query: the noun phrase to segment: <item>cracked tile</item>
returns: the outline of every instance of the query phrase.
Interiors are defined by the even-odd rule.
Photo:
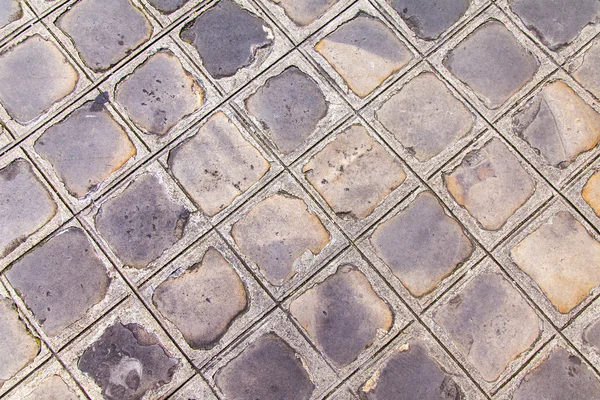
[[[0,29],[11,23],[20,19],[23,15],[23,11],[19,0],[0,0]]]
[[[302,169],[307,179],[325,200],[337,215],[347,215],[357,219],[362,219],[370,215],[375,209],[390,193],[401,185],[406,180],[406,174],[398,161],[393,158],[385,149],[371,137],[362,125],[354,125],[341,133],[331,142],[311,159]]]
[[[37,400],[41,399],[50,400],[78,400],[79,398],[68,386],[59,375],[53,375],[41,383],[37,388],[24,398],[24,400]]]
[[[596,42],[593,46],[584,53],[579,62],[575,61],[573,62],[578,65],[573,67],[572,76],[596,97],[600,99],[600,42]]]
[[[582,197],[589,206],[593,209],[596,214],[600,217],[600,172],[597,172],[591,176],[585,185],[582,191]]]
[[[283,9],[287,17],[297,25],[303,27],[307,26],[313,23],[340,0],[269,0],[276,4],[280,5]]]
[[[397,12],[410,28],[416,33],[419,38],[426,40],[435,40],[443,33],[457,22],[458,22],[468,9],[470,5],[469,0],[453,0],[440,2],[432,0],[388,0],[393,9]]]

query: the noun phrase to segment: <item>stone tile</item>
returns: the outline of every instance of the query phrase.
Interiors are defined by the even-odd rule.
[[[481,225],[485,230],[498,231],[518,209],[525,204],[534,193],[536,186],[534,179],[523,168],[518,160],[499,139],[495,138],[487,142],[483,148],[469,152],[459,166],[449,174],[444,176],[444,181],[450,193],[459,205],[463,206]]]
[[[387,150],[373,139],[362,125],[353,125],[341,133],[331,142],[318,153],[314,155],[302,169],[308,181],[324,199],[337,215],[360,219],[368,217],[384,199],[404,182],[407,176],[399,162],[390,155]]]
[[[376,89],[389,77],[406,66],[413,57],[410,51],[402,41],[384,24],[379,19],[361,12],[355,18],[343,24],[316,44],[315,48],[342,78],[350,89],[360,98],[364,98],[370,94]]]
[[[40,351],[40,343],[29,332],[27,328],[21,320],[14,304],[8,299],[0,297],[0,389],[7,380],[12,378],[21,370],[35,359]]]
[[[379,297],[364,274],[351,264],[346,264],[339,267],[336,273],[314,286],[292,302],[290,306],[290,311],[321,349],[325,355],[333,361],[339,368],[345,366],[356,360],[363,351],[372,345],[379,333],[389,331],[392,325],[393,317],[390,306]]]
[[[574,61],[570,66],[571,73],[573,77],[597,98],[600,98],[600,42],[595,42],[579,59]]]
[[[500,378],[504,371],[511,362],[528,349],[537,341],[541,333],[540,326],[541,322],[534,311],[509,282],[498,273],[488,271],[480,274],[467,284],[463,291],[453,296],[434,313],[433,318],[448,335],[462,356],[473,365],[486,382],[493,382]]]
[[[153,334],[148,332],[141,325],[116,323],[105,330],[103,334],[84,351],[79,360],[78,367],[82,372],[90,376],[102,390],[102,393],[107,400],[136,399],[142,398],[147,391],[171,382],[179,360],[169,356]]]
[[[319,122],[327,115],[328,107],[325,97],[315,80],[295,66],[291,66],[278,75],[270,78],[256,92],[246,99],[245,105],[251,115],[258,119],[262,127],[280,151],[284,154],[292,153],[304,144],[308,137],[314,133]]]
[[[313,23],[337,3],[340,1],[338,0],[269,0],[282,7],[287,17],[300,27],[304,27]]]
[[[17,158],[0,170],[0,256],[4,257],[47,223],[57,214],[58,209],[49,193],[35,175],[30,164],[24,158]]]
[[[233,76],[241,69],[249,66],[254,63],[257,50],[272,45],[273,40],[265,23],[259,18],[247,10],[230,0],[221,0],[214,6],[186,25],[180,33],[181,38],[193,46],[198,52],[208,73],[214,78],[218,79]]]
[[[376,112],[376,117],[387,130],[402,144],[404,148],[421,162],[427,161],[439,154],[459,139],[470,133],[474,126],[473,114],[458,100],[440,79],[430,72],[424,72],[406,84],[402,89],[387,100]]]
[[[558,348],[542,364],[527,373],[512,396],[512,400],[528,400],[534,398],[542,398],[546,400],[560,400],[565,399],[586,400],[600,397],[600,381],[590,368],[577,356],[564,349]]]
[[[596,0],[577,0],[567,3],[548,0],[513,0],[509,2],[511,10],[519,17],[530,31],[552,50],[556,51],[570,43],[578,37],[583,28],[589,24],[596,22],[600,12],[600,6]]]
[[[536,57],[520,44],[512,33],[500,21],[492,20],[480,26],[451,50],[444,61],[444,65],[453,75],[472,89],[484,104],[491,109],[498,109],[527,83],[533,79],[540,65]]]
[[[584,342],[588,345],[596,349],[596,351],[600,353],[600,319],[592,323],[584,329],[583,338]]]
[[[56,45],[36,34],[28,38],[6,51],[0,54],[0,102],[11,117],[22,124],[28,123],[47,111],[54,104],[73,92],[79,80],[78,73],[70,64]],[[47,73],[52,70],[52,74]]]
[[[159,257],[182,237],[190,215],[189,211],[181,204],[175,201],[169,194],[157,176],[150,173],[146,173],[139,176],[123,191],[103,204],[95,217],[95,224],[100,234],[109,244],[123,263],[134,268],[142,269]]]
[[[257,339],[246,348],[235,358],[218,371],[215,377],[216,384],[224,394],[226,398],[254,398],[264,400],[286,399],[295,400],[310,400],[315,387],[303,364],[292,347],[275,333],[267,333]]]
[[[29,253],[11,266],[6,275],[11,284],[23,298],[25,303],[47,335],[53,337],[61,333],[73,323],[84,317],[92,307],[102,301],[107,293],[110,280],[106,268],[96,255],[95,251],[83,231],[78,228],[71,228],[61,232]]]
[[[0,29],[11,23],[18,20],[23,16],[23,12],[22,7],[19,0],[0,0]]]
[[[467,260],[474,250],[473,245],[458,223],[447,215],[438,200],[431,193],[423,192],[405,210],[382,224],[375,230],[370,240],[377,254],[392,271],[413,296],[421,297],[433,291],[441,281],[451,274],[459,265]]]
[[[200,128],[196,134],[179,145],[169,153],[168,164],[174,176],[205,214],[213,216],[227,207],[239,196],[246,192],[270,170],[270,164],[255,147],[244,138],[236,125],[222,112],[217,112]]]
[[[182,67],[181,63],[172,52],[164,50],[156,53],[149,58],[130,75],[118,84],[116,91],[116,100],[125,107],[127,113],[135,123],[146,133],[154,135],[164,135],[186,116],[192,114],[203,106],[205,97],[205,92],[196,79]]]
[[[231,231],[234,241],[243,253],[254,261],[267,281],[274,286],[281,286],[290,280],[296,273],[295,263],[307,252],[317,255],[327,246],[331,239],[330,233],[326,230],[318,216],[309,211],[307,205],[302,199],[282,193],[278,193],[262,200],[246,215],[234,224]]]
[[[78,198],[82,198],[95,189],[123,166],[126,162],[137,154],[136,148],[123,128],[114,120],[109,112],[103,107],[99,107],[97,102],[87,102],[62,121],[52,126],[37,139],[34,145],[35,151],[52,165],[61,180],[71,195]]]
[[[461,400],[465,398],[462,390],[451,375],[446,372],[438,363],[429,356],[427,350],[419,343],[406,346],[390,356],[383,367],[377,370],[359,389],[360,398],[366,400],[380,400],[410,398],[429,400]]]
[[[470,0],[455,0],[440,2],[432,0],[390,0],[389,2],[392,7],[401,17],[410,28],[416,33],[419,38],[426,40],[435,40],[443,33],[457,22],[458,22],[468,9],[470,4]]]
[[[555,167],[564,168],[572,163],[580,154],[593,148],[600,142],[600,115],[580,97],[564,81],[556,81],[546,85],[520,113],[513,117],[514,132],[540,153],[547,163]]]
[[[158,310],[177,326],[190,346],[195,349],[209,348],[224,335],[233,320],[246,310],[248,302],[245,286],[239,276],[223,256],[212,247],[204,255],[201,262],[176,277],[170,278],[157,287],[153,296],[153,301]]]
[[[104,72],[116,64],[149,39],[153,31],[152,26],[141,11],[128,0],[84,0],[73,5],[62,15],[56,21],[57,26],[69,36],[83,61],[89,68],[96,72]]]
[[[158,10],[162,13],[169,14],[179,9],[185,5],[189,0],[147,0],[149,4]]]
[[[50,400],[78,400],[79,398],[67,385],[59,375],[53,375],[44,381],[32,392],[23,399],[26,400],[37,400],[41,399]]]
[[[600,243],[590,235],[584,226],[575,219],[571,213],[562,210],[530,234],[510,251],[511,258],[518,267],[531,277],[558,311],[563,314],[567,314],[587,298],[591,290],[600,284],[600,272],[590,260],[600,260]]]

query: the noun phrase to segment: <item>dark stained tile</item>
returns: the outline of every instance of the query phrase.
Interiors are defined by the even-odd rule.
[[[583,334],[583,338],[585,343],[593,347],[600,352],[600,320],[596,320],[586,327]]]
[[[430,292],[461,263],[465,261],[473,251],[473,246],[458,223],[447,215],[437,199],[431,193],[422,193],[402,212],[379,226],[374,232],[370,240],[379,256],[408,290],[416,297],[420,297]]]
[[[372,345],[380,331],[389,331],[393,321],[393,315],[389,306],[377,294],[363,273],[349,264],[338,268],[337,272],[307,291],[291,303],[290,310],[293,315],[327,356],[337,365],[341,367],[349,364],[358,358],[363,351]]]
[[[297,25],[302,27],[307,26],[313,23],[340,0],[270,0],[283,8],[286,15]]]
[[[421,38],[427,40],[432,40],[436,39],[459,20],[469,8],[470,0],[448,0],[444,1],[430,0],[389,0],[391,5],[411,29]]]
[[[167,14],[169,14],[177,10],[185,5],[189,0],[148,0],[148,3],[161,12]]]
[[[217,372],[215,379],[217,385],[228,399],[293,400],[309,400],[315,387],[311,380],[300,359],[292,348],[276,334],[268,333],[259,338],[245,349],[235,358]]]
[[[58,335],[67,327],[85,316],[89,309],[104,299],[110,282],[106,268],[98,258],[86,235],[78,228],[68,228],[37,247],[13,265],[6,275],[12,286],[18,291],[46,334],[52,337]]]
[[[270,78],[252,95],[246,101],[246,106],[250,114],[259,120],[263,128],[281,152],[285,154],[289,154],[300,148],[315,130],[320,120],[326,116],[328,108],[325,98],[316,82],[309,76],[293,65],[278,75]]]
[[[115,251],[124,264],[137,268],[144,268],[179,240],[183,235],[190,213],[180,204],[171,199],[157,177],[152,174],[147,173],[141,175],[120,194],[106,202],[100,209],[95,218],[96,225],[99,232]]]
[[[214,6],[186,25],[181,32],[181,38],[196,48],[199,53],[205,67],[211,76],[218,79],[235,75],[237,71],[252,64],[257,50],[272,44],[272,40],[267,32],[265,23],[255,15],[230,0],[221,0]]]
[[[532,54],[519,43],[513,35],[501,22],[493,20],[486,23],[479,27],[452,50],[444,61],[444,65],[449,69],[452,74],[471,88],[485,104],[489,109],[496,109],[500,107],[512,96],[533,78],[539,67],[539,62]]]
[[[168,354],[156,337],[137,324],[126,324],[116,323],[106,329],[102,335],[83,352],[78,362],[78,368],[84,373],[91,377],[102,390],[103,396],[108,400],[140,400],[148,390],[154,389],[170,382],[177,368],[179,361]]]

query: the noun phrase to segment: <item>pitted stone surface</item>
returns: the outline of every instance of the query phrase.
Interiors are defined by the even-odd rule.
[[[445,214],[444,210],[437,199],[431,193],[422,193],[402,212],[379,226],[375,231],[370,240],[378,255],[392,271],[413,296],[420,297],[430,292],[459,265],[466,260],[473,250],[473,246],[456,221]]]
[[[465,400],[463,392],[451,375],[447,374],[427,353],[426,349],[420,344],[409,344],[406,349],[399,350],[390,356],[383,367],[377,370],[371,378],[360,388],[359,397],[363,400],[417,399],[422,400]]]
[[[565,167],[572,163],[580,154],[593,148],[600,142],[600,115],[568,86],[565,82],[556,81],[545,86],[542,90],[513,120],[513,125],[516,132],[544,157],[548,164],[557,167]]]
[[[267,198],[263,200],[233,226],[232,235],[240,250],[256,263],[269,283],[273,285],[282,285],[291,279],[296,273],[294,265],[298,259],[308,252],[317,255],[326,247],[330,240],[330,235],[318,217],[309,211],[304,201],[286,194],[280,193]]]
[[[379,297],[366,277],[355,267],[348,264],[338,268],[337,272],[313,287],[291,303],[290,310],[293,315],[327,356],[338,366],[345,366],[357,359],[364,350],[371,346],[376,339],[379,332],[387,332],[391,327],[393,320],[393,315],[389,306]]]
[[[185,5],[189,0],[148,0],[148,3],[161,12],[167,14],[171,13],[177,10]]]
[[[468,153],[460,165],[448,175],[443,176],[445,183],[450,193],[458,203],[466,209],[481,225],[485,230],[499,230],[513,214],[533,195],[536,185],[534,180],[523,168],[518,160],[499,139],[493,139],[482,148]]]
[[[33,173],[31,165],[22,158],[18,158],[0,170],[0,256],[4,257],[53,218],[57,212],[57,207],[47,190]]]
[[[217,372],[215,379],[217,385],[227,398],[235,399],[288,400],[309,400],[315,388],[300,358],[287,343],[274,333],[268,333],[259,338],[245,349],[235,358]]]
[[[121,193],[104,204],[100,209],[95,218],[96,225],[101,235],[115,251],[117,255],[126,265],[136,268],[143,268],[153,261],[174,244],[183,236],[189,215],[189,211],[169,197],[164,186],[155,175],[146,173],[140,176]]]
[[[600,320],[596,320],[586,327],[583,334],[583,338],[585,343],[595,348],[596,351],[600,352]]]
[[[245,286],[237,273],[217,250],[210,248],[203,257],[201,263],[195,265],[178,276],[169,278],[158,286],[153,295],[153,301],[159,311],[167,318],[177,326],[190,346],[196,349],[210,348],[224,335],[232,322],[246,309],[248,301]]]
[[[391,132],[402,145],[420,161],[424,162],[434,157],[450,146],[452,143],[470,133],[473,127],[473,115],[433,73],[426,72],[415,78],[404,86],[401,91],[397,93],[384,103],[376,113],[377,118],[387,130]]]
[[[412,55],[407,47],[379,20],[361,13],[360,15],[342,25],[338,29],[321,40],[315,48],[341,76],[352,91],[362,98],[366,97],[390,76],[404,67],[411,61]]]
[[[511,0],[509,3],[512,10],[523,22],[529,29],[535,35],[547,46],[553,50],[558,50],[563,46],[567,45],[578,37],[582,29],[589,24],[596,22],[600,14],[600,3],[596,0],[573,0],[566,2],[551,0]]]
[[[600,171],[592,175],[584,187],[582,191],[582,196],[585,201],[591,206],[596,214],[600,217]]]
[[[58,335],[67,327],[85,316],[89,309],[104,299],[110,282],[106,268],[98,258],[86,235],[78,228],[68,228],[37,247],[13,265],[6,275],[12,286],[19,292],[27,306],[32,312],[46,334],[52,337]]]
[[[100,338],[84,351],[78,362],[78,368],[84,373],[91,377],[102,390],[103,396],[108,400],[139,400],[149,391],[157,388],[170,382],[180,361],[170,356],[162,346],[154,334],[148,332],[141,326],[137,324],[126,324],[116,323],[106,329]]]
[[[128,0],[84,0],[75,4],[57,20],[58,27],[66,33],[72,40],[81,58],[88,67],[97,72],[105,71],[117,63],[150,38],[153,30],[152,26],[143,13]]]
[[[338,215],[348,215],[359,220],[369,216],[386,197],[390,193],[402,184],[406,178],[406,174],[399,163],[378,143],[371,137],[362,125],[354,125],[338,135],[336,139],[330,143],[310,160],[303,168],[306,178]]]
[[[164,135],[183,118],[201,108],[204,103],[204,90],[198,83],[194,77],[183,68],[179,60],[169,51],[160,51],[152,56],[117,86],[116,100],[123,105],[134,122],[149,134]]]
[[[493,20],[480,26],[449,53],[444,63],[453,75],[470,87],[485,104],[489,109],[496,109],[500,107],[511,97],[533,78],[539,67],[539,62],[529,51],[522,47],[510,31],[500,22]]]
[[[186,141],[170,152],[168,163],[176,179],[180,182],[184,189],[207,215],[212,216],[218,213],[228,206],[239,196],[245,192],[266,174],[270,167],[269,163],[254,146],[244,138],[236,125],[232,123],[224,113],[218,112],[211,117],[199,130],[197,134]]]
[[[566,399],[577,400],[587,400],[600,398],[600,382],[591,369],[577,356],[571,354],[566,350],[561,348],[554,351],[546,361],[528,373],[513,395],[511,400],[529,400],[538,398],[546,400],[562,400]]]
[[[263,21],[252,13],[229,0],[221,0],[215,6],[204,12],[197,18],[184,27],[180,35],[182,39],[194,46],[199,53],[204,66],[211,76],[218,79],[235,75],[241,69],[247,67],[254,63],[257,50],[271,45],[273,41],[271,34]]]
[[[73,92],[79,79],[78,73],[67,60],[56,45],[38,35],[34,35],[0,54],[0,102],[11,117],[23,124],[30,122],[46,111],[54,104]],[[51,75],[47,71],[52,71]]]
[[[264,85],[246,100],[246,106],[250,114],[259,120],[262,126],[281,152],[287,154],[294,152],[313,134],[318,124],[327,114],[328,105],[324,96],[316,82],[309,76],[293,65],[278,75],[267,80]]]
[[[50,127],[34,144],[35,151],[45,159],[51,163],[69,192],[74,196],[80,198],[85,196],[121,167],[138,152],[124,130],[103,107],[97,110],[97,102],[88,102],[68,116],[65,120]]]
[[[17,0],[0,0],[0,29],[11,23],[21,18],[23,14],[23,11],[20,2]]]
[[[22,369],[35,359],[40,350],[40,345],[38,340],[32,337],[26,326],[22,322],[13,303],[9,300],[4,298],[0,298],[0,389],[5,382],[13,377]]]
[[[54,375],[40,383],[37,388],[24,398],[24,400],[78,400],[79,398],[66,384],[61,377],[57,375]]]
[[[498,379],[510,362],[532,346],[540,335],[540,321],[535,312],[508,281],[498,274],[488,272],[477,277],[469,283],[465,290],[452,298],[437,311],[434,317],[435,321],[447,332],[458,349],[463,355],[479,372],[486,381],[492,382]]]
[[[594,95],[598,98],[600,98],[600,42],[597,42],[589,49],[584,54],[581,63],[572,73],[573,77]]]
[[[600,284],[600,242],[594,239],[586,229],[569,212],[560,212],[527,237],[511,250],[511,257],[516,264],[534,280],[550,301],[561,313],[568,313],[590,295],[590,291]]]
[[[432,40],[436,39],[459,20],[469,8],[470,0],[448,0],[444,1],[428,0],[388,0],[391,5],[411,29],[421,38],[427,40]]]
[[[285,14],[297,25],[302,27],[307,26],[313,23],[340,0],[270,0],[279,5],[284,9]]]

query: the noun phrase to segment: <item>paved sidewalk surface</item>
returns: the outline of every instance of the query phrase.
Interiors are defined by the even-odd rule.
[[[600,400],[600,0],[0,0],[0,398],[8,400],[145,399],[201,400],[359,400],[431,399]]]

